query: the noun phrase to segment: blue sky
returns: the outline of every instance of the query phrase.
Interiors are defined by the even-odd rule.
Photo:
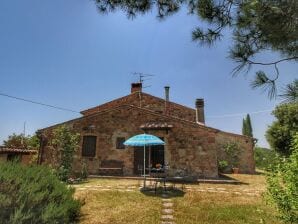
[[[229,35],[212,48],[204,47],[191,41],[191,30],[200,24],[196,17],[190,16],[183,10],[164,21],[157,20],[154,13],[141,16],[134,20],[127,19],[124,13],[120,12],[104,15],[99,15],[93,1],[81,0],[49,0],[45,1],[31,0],[1,0],[0,5],[0,92],[79,111],[130,93],[130,83],[136,80],[131,72],[142,72],[156,75],[145,84],[151,86],[144,91],[157,96],[164,97],[164,85],[170,85],[170,100],[192,107],[194,107],[195,99],[203,97],[205,101],[205,112],[207,125],[227,131],[241,133],[242,120],[243,116],[222,117],[222,115],[273,109],[279,101],[269,101],[265,94],[250,89],[249,85],[253,72],[261,67],[256,67],[246,76],[240,75],[236,78],[231,78],[231,71],[235,65],[227,58],[227,51],[232,39]],[[10,134],[22,132],[24,122],[26,122],[26,134],[33,134],[37,129],[80,116],[74,113],[52,109],[7,98],[0,96],[0,142]],[[255,135],[259,140],[259,145],[267,146],[264,136],[267,126],[274,120],[269,112],[251,115]],[[287,83],[297,77],[297,65],[288,63],[280,66],[285,75],[278,82]],[[262,56],[261,60],[268,61],[276,56],[269,53]]]

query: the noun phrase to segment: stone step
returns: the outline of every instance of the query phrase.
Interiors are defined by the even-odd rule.
[[[161,218],[163,220],[173,220],[174,219],[173,215],[162,215]]]
[[[173,207],[173,203],[169,202],[165,203],[163,203],[163,207],[168,208]]]
[[[174,210],[172,209],[163,209],[162,212],[162,214],[173,214]]]

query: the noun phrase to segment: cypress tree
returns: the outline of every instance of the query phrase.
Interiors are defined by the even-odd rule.
[[[246,124],[246,120],[244,117],[243,119],[242,130],[242,134],[245,135],[246,135],[247,131],[246,132],[247,127],[246,129],[247,126]]]
[[[248,136],[253,137],[253,132],[251,122],[250,116],[251,115],[247,114],[246,118],[243,119],[242,132],[242,134]]]
[[[253,133],[251,121],[250,116],[248,113],[246,117],[246,122],[247,134],[248,136],[253,137]]]

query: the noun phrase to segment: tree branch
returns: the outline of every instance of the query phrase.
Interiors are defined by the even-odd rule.
[[[294,60],[298,60],[298,56],[293,56],[295,57],[291,57],[278,60],[278,61],[266,63],[259,62],[255,62],[248,59],[247,61],[249,64],[260,65],[265,65],[263,66],[271,65],[275,65],[281,62],[285,61]]]

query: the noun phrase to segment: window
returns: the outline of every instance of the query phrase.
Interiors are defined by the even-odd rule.
[[[117,137],[116,142],[116,149],[125,149],[125,144],[124,146],[125,138],[126,137]]]
[[[94,136],[84,136],[83,139],[82,152],[82,156],[89,157],[95,157],[96,151],[96,138],[98,137]]]

